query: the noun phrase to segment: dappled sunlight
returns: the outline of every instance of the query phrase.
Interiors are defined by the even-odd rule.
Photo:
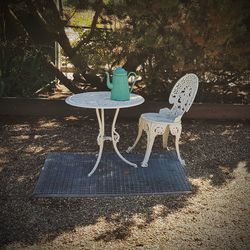
[[[247,97],[248,96],[248,92],[244,91],[239,91],[237,95],[240,96],[242,95]]]
[[[79,1],[73,0],[35,1],[2,1],[1,18],[0,88],[2,117],[0,124],[0,249],[99,249],[103,250],[150,249],[184,249],[250,249],[250,201],[249,197],[250,185],[250,124],[248,120],[221,120],[226,119],[245,119],[249,105],[250,63],[249,50],[250,32],[250,1],[159,1],[99,0]],[[169,94],[178,78],[192,72],[198,76],[199,86],[193,111],[183,116],[182,126],[171,127],[168,146],[174,152],[167,152],[166,139],[163,144],[162,135],[155,138],[147,133],[151,128],[155,134],[164,134],[163,128],[142,126],[146,131],[131,155],[125,151],[136,139],[138,128],[139,113],[148,108],[149,113],[164,103],[168,105]],[[147,102],[133,109],[123,109],[119,115],[115,128],[111,125],[115,110],[105,110],[105,132],[95,114],[95,109],[88,110],[67,105],[65,98],[75,93],[108,90],[106,73],[109,73],[118,92],[129,91],[143,96]],[[154,142],[151,158],[147,169],[127,167],[116,173],[114,167],[123,167],[124,163],[117,166],[109,159],[101,158],[97,175],[88,177],[87,171],[98,157],[98,150],[102,151],[104,141],[104,151],[108,157],[118,149],[125,158],[137,163]],[[173,98],[177,98],[176,107],[188,112],[188,102],[182,107],[180,98],[172,90]],[[185,90],[191,90],[192,86],[187,83],[180,96],[192,100],[191,94],[185,96]],[[127,74],[114,74],[115,67],[123,67]],[[208,118],[218,117],[218,120],[195,120],[201,115]],[[122,117],[133,117],[138,114],[137,120],[122,121]],[[106,176],[119,177],[120,182],[116,178],[110,183],[106,182]],[[90,192],[95,197],[72,197]],[[41,198],[44,190],[49,190],[50,198]],[[149,193],[151,185],[162,193]],[[161,188],[161,184],[170,189],[168,194]],[[136,72],[136,77],[131,79],[128,72]],[[161,171],[173,173],[165,178]],[[131,195],[131,192],[142,192],[142,195]],[[104,184],[111,193],[107,196]],[[177,171],[183,175],[178,177]],[[174,193],[178,185],[180,189]]]
[[[121,215],[119,212],[117,213],[113,213],[110,217],[110,219],[115,221],[120,219]]]
[[[38,135],[34,135],[33,138],[34,140],[38,140],[48,137],[48,135],[42,135],[36,134]],[[58,135],[53,135],[52,138],[57,136]]]
[[[196,141],[201,139],[201,137],[197,134],[192,134],[191,132],[187,132],[185,135],[186,138],[185,139],[189,141]]]
[[[144,214],[142,213],[139,214],[137,213],[132,216],[132,220],[137,227],[141,227],[146,225],[146,219]]]
[[[8,147],[2,147],[1,145],[0,150],[0,155],[4,156],[4,155],[9,153],[10,152],[10,148]]]
[[[197,178],[195,178],[189,177],[190,183],[191,181],[192,186],[196,186],[201,192],[201,190],[204,191],[212,190],[213,188],[213,186],[209,179],[203,177]],[[209,176],[212,177],[212,175]]]
[[[31,144],[30,145],[26,145],[28,146],[23,150],[24,153],[29,154],[36,154],[43,153],[44,151],[44,147],[40,146],[36,146]]]
[[[0,147],[0,173],[4,170],[5,166],[9,161],[9,160],[8,156],[10,152],[10,149],[6,147]]]
[[[4,168],[3,165],[3,164],[7,163],[7,161],[1,160],[0,161],[0,174],[2,172]]]
[[[143,196],[112,198],[82,199],[29,199],[38,178],[48,153],[53,152],[96,152],[98,148],[96,141],[98,130],[95,120],[91,120],[79,117],[70,117],[66,119],[35,119],[24,125],[23,122],[5,125],[3,132],[3,140],[0,150],[0,166],[4,166],[0,172],[1,184],[0,182],[1,197],[6,200],[3,211],[8,212],[8,217],[4,226],[7,233],[12,236],[14,231],[5,224],[17,224],[25,234],[18,236],[19,229],[14,229],[15,241],[10,237],[8,241],[10,246],[23,242],[27,242],[31,245],[41,241],[52,242],[66,242],[70,239],[71,243],[80,240],[71,235],[82,235],[84,240],[92,240],[92,244],[108,244],[112,242],[122,242],[130,240],[136,235],[140,238],[150,230],[157,232],[160,228],[169,233],[180,225],[179,230],[190,230],[189,223],[197,223],[207,214],[202,214],[206,209],[213,210],[213,204],[208,199],[213,200],[214,195],[218,196],[221,191],[223,195],[230,185],[244,185],[249,177],[246,141],[249,133],[248,126],[244,124],[220,124],[196,122],[184,122],[180,150],[183,157],[187,163],[186,167],[193,190],[192,194],[179,196]],[[124,149],[133,141],[137,133],[137,122],[118,121],[117,128],[121,136],[118,147]],[[145,154],[145,134],[135,150],[136,153]],[[163,152],[162,145],[162,138],[158,136],[153,152]],[[13,209],[14,203],[19,207],[21,215],[17,218]],[[112,143],[106,142],[106,151],[112,150]],[[106,132],[110,132],[111,122],[107,120]],[[174,136],[169,137],[170,146],[174,146],[173,140]],[[239,143],[228,143],[229,137]],[[30,235],[30,226],[34,229]],[[225,199],[222,195],[218,201]],[[216,225],[222,225],[220,220]],[[241,211],[245,211],[243,205]],[[236,195],[233,199],[238,199]],[[142,244],[138,240],[138,245]],[[12,197],[10,201],[8,197]],[[201,228],[205,225],[201,224]]]
[[[38,122],[39,127],[42,128],[56,128],[62,126],[62,124],[60,122],[51,120],[52,121],[48,121],[46,122],[42,121]]]
[[[228,125],[230,126],[223,126],[223,130],[220,134],[220,135],[224,135],[226,136],[235,134],[243,125],[244,124],[238,124],[234,126],[230,125],[232,126]]]
[[[159,217],[159,216],[163,215],[166,208],[165,206],[161,204],[158,204],[152,208],[152,217],[155,218]]]
[[[221,172],[222,173],[227,175],[230,174],[230,167],[227,165],[219,165],[218,168]]]
[[[15,125],[11,126],[11,131],[14,132],[18,132],[23,131],[29,129],[30,129],[30,125],[28,124],[17,124],[19,125]]]
[[[235,180],[240,177],[245,176],[244,178],[250,178],[250,175],[247,177],[248,170],[248,166],[247,161],[239,161],[237,164],[236,162],[233,169],[232,166],[226,164],[222,165],[218,165],[214,173],[207,174],[206,177],[201,177],[197,178],[189,177],[189,179],[193,185],[197,186],[201,191],[207,191],[213,189],[214,184],[217,184],[219,188],[223,183],[223,186]]]
[[[22,175],[18,176],[17,175],[16,181],[19,182],[24,182],[30,179],[29,177]]]
[[[64,118],[66,121],[78,121],[79,119],[79,117],[73,116],[68,116]]]
[[[9,139],[13,139],[19,141],[24,141],[30,139],[30,136],[28,135],[14,135],[9,137],[11,138]]]
[[[234,132],[234,130],[232,129],[226,129],[220,134],[223,135],[232,135]]]
[[[56,146],[50,146],[50,152],[64,151],[62,152],[67,151],[68,151],[72,150],[72,146],[71,148],[69,144],[69,146],[64,146],[57,144],[54,145]]]
[[[247,172],[246,171],[248,170],[249,166],[249,162],[245,161],[239,161],[235,170],[234,169],[234,173],[238,175],[242,173],[246,173],[250,174]],[[248,178],[250,178],[250,175],[248,175]]]

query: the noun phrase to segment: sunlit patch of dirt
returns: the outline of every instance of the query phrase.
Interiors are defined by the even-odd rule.
[[[201,139],[199,135],[197,134],[192,134],[192,133],[188,131],[185,136],[186,136],[186,140],[191,141],[196,141]]]
[[[39,153],[44,152],[44,147],[40,146],[35,146],[31,144],[29,145],[25,148],[24,152],[30,154],[35,154]]]
[[[65,120],[68,121],[75,121],[79,120],[79,117],[71,116],[65,117]]]
[[[52,121],[42,122],[43,121],[39,122],[39,127],[42,128],[53,128],[60,127],[61,125],[59,122],[51,120]]]

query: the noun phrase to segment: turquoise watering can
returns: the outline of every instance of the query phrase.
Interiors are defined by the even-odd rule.
[[[108,74],[106,71],[107,79],[107,85],[110,90],[111,88],[111,98],[112,100],[121,101],[126,101],[130,99],[130,94],[132,91],[136,78],[133,82],[131,87],[129,87],[128,80],[128,78],[132,75],[137,76],[134,72],[130,72],[128,75],[127,72],[121,67],[119,67],[114,70],[112,78],[112,82],[110,82],[109,72]]]

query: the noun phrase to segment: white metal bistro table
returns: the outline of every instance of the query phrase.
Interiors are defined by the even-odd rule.
[[[129,161],[122,156],[117,147],[117,143],[119,142],[120,136],[116,131],[115,125],[120,108],[128,108],[142,104],[144,102],[144,98],[142,96],[135,94],[130,94],[130,100],[126,101],[117,101],[111,100],[111,91],[103,91],[101,92],[87,92],[73,95],[69,97],[65,100],[67,104],[78,107],[96,109],[96,113],[99,126],[99,133],[97,137],[97,142],[99,146],[99,151],[96,163],[91,171],[87,176],[91,176],[97,168],[101,158],[103,150],[104,145],[104,141],[107,140],[112,141],[115,150],[117,154],[123,161],[132,166],[137,167],[136,164]],[[116,109],[116,111],[113,119],[111,132],[111,136],[105,136],[105,123],[104,110],[107,109]]]

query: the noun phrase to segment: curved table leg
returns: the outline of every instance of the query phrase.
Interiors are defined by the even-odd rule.
[[[112,125],[112,129],[111,134],[112,132],[112,142],[115,150],[118,156],[126,163],[134,167],[137,167],[137,164],[131,162],[124,158],[119,151],[117,147],[117,143],[119,142],[120,136],[117,132],[116,133],[115,126],[116,122],[119,111],[119,108],[117,108],[115,114]]]
[[[93,173],[94,173],[98,166],[102,155],[104,143],[104,132],[105,128],[104,119],[104,109],[101,109],[101,118],[99,112],[99,111],[97,108],[96,111],[99,127],[99,133],[97,138],[97,142],[99,146],[99,151],[96,163],[95,164],[95,165],[91,171],[88,175],[89,178]]]

